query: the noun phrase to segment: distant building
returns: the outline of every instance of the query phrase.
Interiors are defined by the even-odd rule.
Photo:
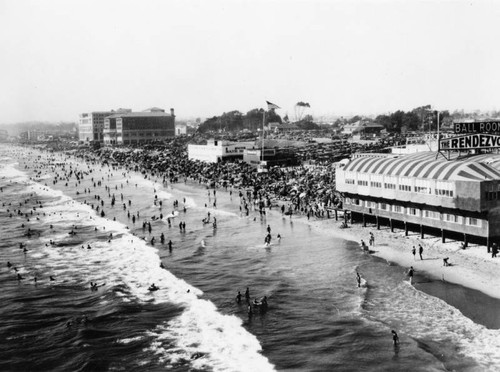
[[[174,109],[170,110],[170,114],[165,113],[165,110],[154,107],[141,112],[116,113],[105,118],[104,123],[103,138],[103,142],[108,145],[134,145],[148,143],[156,141],[161,141],[175,136],[175,118]]]
[[[383,126],[374,122],[370,120],[363,119],[351,124],[346,124],[343,129],[343,134],[354,135],[358,135],[362,137],[372,136],[379,135],[384,128]]]
[[[276,148],[267,149],[265,148],[262,153],[262,149],[245,149],[243,155],[243,161],[248,164],[256,168],[257,168],[261,165],[261,161],[263,161],[267,168],[275,166],[295,166],[299,164],[299,161],[295,149],[282,149]]]
[[[79,140],[87,143],[91,142],[104,143],[104,121],[106,117],[118,113],[129,113],[133,110],[129,109],[123,109],[121,108],[117,110],[103,111],[96,111],[87,113],[83,113],[79,115],[78,129],[79,131]]]
[[[0,128],[0,142],[6,142],[8,139],[8,134],[7,130],[1,130]]]
[[[296,124],[290,123],[284,123],[275,127],[274,130],[276,132],[290,132],[299,131],[300,129]]]
[[[44,138],[43,133],[37,130],[28,130],[20,133],[19,136],[22,142],[35,142],[42,141]]]
[[[196,145],[188,144],[188,158],[191,160],[197,160],[210,163],[214,163],[231,160],[243,160],[243,154],[246,149],[256,149],[255,142],[236,142],[232,143],[227,141],[211,140],[205,145]]]
[[[182,135],[186,135],[187,133],[187,124],[185,123],[176,123],[175,126],[175,135],[177,136]]]

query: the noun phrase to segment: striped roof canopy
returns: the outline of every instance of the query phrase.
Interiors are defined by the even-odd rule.
[[[500,170],[488,164],[471,159],[463,160],[453,160],[447,161],[444,159],[435,160],[436,153],[425,152],[396,158],[379,158],[363,157],[354,159],[347,164],[343,169],[346,171],[403,177],[412,177],[424,179],[447,180],[453,181],[460,180],[474,180],[478,181],[491,180],[500,180]]]

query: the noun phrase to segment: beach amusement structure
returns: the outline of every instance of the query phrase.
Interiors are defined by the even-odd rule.
[[[423,238],[425,233],[442,236],[443,243],[446,238],[463,240],[466,246],[469,241],[476,241],[489,247],[493,242],[500,242],[500,155],[492,154],[480,155],[462,160],[437,160],[433,151],[398,157],[359,157],[352,160],[343,168],[337,170],[336,178],[337,190],[344,195],[344,208],[351,212],[352,217],[363,223],[374,222],[379,229],[381,225],[388,225],[390,229],[403,228],[406,234],[410,231],[418,231]]]

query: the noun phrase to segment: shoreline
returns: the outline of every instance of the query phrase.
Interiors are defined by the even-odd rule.
[[[443,244],[440,237],[428,236],[421,240],[416,234],[405,237],[403,231],[395,231],[391,233],[388,228],[377,229],[368,225],[364,227],[360,224],[351,225],[346,229],[340,229],[340,221],[335,224],[336,220],[312,220],[308,221],[304,218],[305,222],[318,231],[326,234],[359,243],[361,239],[368,243],[370,231],[375,235],[375,245],[369,248],[374,251],[372,255],[401,266],[407,271],[412,265],[416,272],[420,272],[434,280],[441,280],[479,291],[493,298],[500,299],[500,259],[491,258],[491,254],[486,253],[486,246],[470,245],[468,249],[462,250],[460,241],[449,241]],[[423,261],[418,256],[418,244],[423,246]],[[449,257],[450,266],[443,266],[444,257]],[[416,259],[414,259],[411,250],[414,245],[417,249]]]

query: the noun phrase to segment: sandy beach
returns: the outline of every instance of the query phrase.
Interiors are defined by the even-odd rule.
[[[434,279],[440,279],[480,291],[492,297],[500,299],[500,258],[492,258],[491,253],[487,253],[486,247],[472,244],[465,250],[461,248],[461,242],[449,240],[445,243],[441,243],[441,238],[428,235],[422,240],[418,234],[413,233],[406,237],[403,230],[395,230],[392,234],[387,226],[377,230],[375,225],[364,227],[360,224],[352,224],[346,229],[340,229],[340,222],[333,219],[316,220],[312,219],[308,221],[305,217],[299,217],[319,231],[338,237],[358,242],[362,239],[368,244],[370,231],[375,235],[375,245],[369,248],[374,251],[373,255],[394,263],[408,269],[411,265],[419,273]],[[419,259],[418,250],[419,243],[423,246],[423,260]],[[450,266],[443,266],[444,257],[449,257]],[[416,260],[412,254],[412,246],[417,248]]]

